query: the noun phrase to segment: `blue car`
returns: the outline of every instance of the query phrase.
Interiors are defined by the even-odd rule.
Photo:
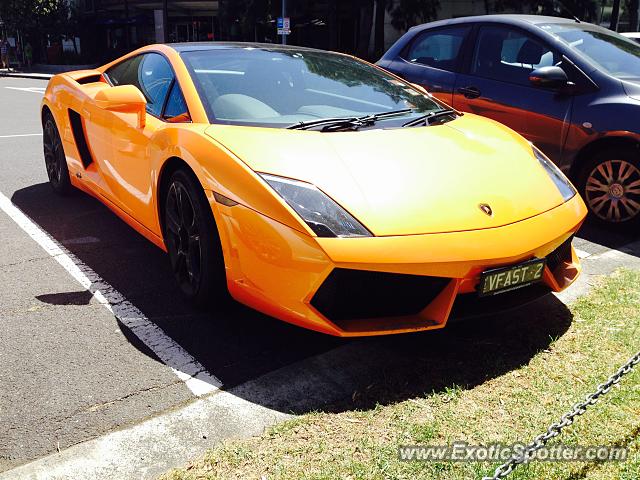
[[[554,17],[519,15],[489,15],[439,21],[414,27],[398,40],[379,61],[378,65],[424,88],[456,109],[489,117],[514,129],[545,152],[573,181],[582,194],[593,217],[608,226],[623,229],[640,226],[640,45],[628,38],[604,28],[575,20]]]

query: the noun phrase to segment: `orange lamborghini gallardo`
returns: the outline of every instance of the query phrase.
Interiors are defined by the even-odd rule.
[[[453,110],[422,89],[368,63],[346,55],[305,48],[255,44],[195,43],[144,47],[100,68],[59,74],[50,80],[42,105],[45,165],[52,188],[63,195],[75,187],[97,197],[133,228],[167,252],[181,292],[201,305],[223,300],[227,295],[262,312],[297,325],[338,336],[372,335],[442,328],[449,318],[483,314],[523,304],[548,293],[561,291],[576,279],[581,268],[570,241],[587,213],[584,204],[569,181],[545,156],[522,137],[497,122]]]

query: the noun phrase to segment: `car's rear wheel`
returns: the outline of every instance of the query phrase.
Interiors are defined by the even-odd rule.
[[[633,148],[614,148],[607,150],[601,150],[595,153],[586,163],[582,169],[578,184],[586,204],[593,218],[601,224],[621,230],[639,226],[640,222],[640,150]]]
[[[64,196],[72,191],[72,187],[70,180],[68,168],[62,142],[53,116],[49,112],[45,116],[43,126],[43,146],[45,165],[50,185],[55,192]]]
[[[163,214],[165,242],[176,281],[184,294],[199,306],[223,305],[227,303],[228,295],[222,250],[218,233],[209,203],[200,184],[193,174],[185,170],[178,170],[171,176],[166,189]]]

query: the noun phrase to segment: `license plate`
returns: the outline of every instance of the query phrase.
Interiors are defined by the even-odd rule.
[[[478,290],[480,296],[492,295],[508,291],[526,286],[541,280],[543,273],[546,259],[535,259],[530,261],[513,266],[489,270],[482,273]]]

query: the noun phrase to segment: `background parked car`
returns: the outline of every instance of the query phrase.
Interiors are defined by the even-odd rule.
[[[622,35],[628,38],[632,39],[637,42],[640,43],[640,32],[624,32],[626,33],[622,33]]]
[[[503,123],[517,131],[540,148],[566,172],[578,187],[594,217],[607,224],[621,228],[640,225],[640,68],[640,46],[622,35],[591,24],[554,17],[515,15],[490,15],[440,21],[414,27],[396,42],[379,61],[379,65],[410,81],[423,86],[434,95],[457,109],[483,115]]]

